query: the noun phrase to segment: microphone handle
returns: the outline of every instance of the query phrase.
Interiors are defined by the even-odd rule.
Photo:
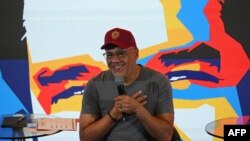
[[[122,119],[123,121],[127,121],[128,118],[128,114],[123,112],[122,115],[123,115]]]
[[[126,95],[126,91],[125,90],[124,85],[119,85],[117,86],[119,94],[120,95]],[[128,117],[128,114],[123,112],[122,115],[123,115],[122,119],[123,121],[127,121]]]

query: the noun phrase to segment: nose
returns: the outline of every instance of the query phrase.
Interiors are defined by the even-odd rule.
[[[121,62],[120,58],[115,54],[114,55],[111,59],[108,60],[108,64],[112,64],[110,63],[114,64],[112,63],[117,63]]]

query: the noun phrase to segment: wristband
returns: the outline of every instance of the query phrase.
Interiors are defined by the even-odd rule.
[[[107,114],[113,122],[118,121],[113,117],[111,116],[110,112],[108,113]]]

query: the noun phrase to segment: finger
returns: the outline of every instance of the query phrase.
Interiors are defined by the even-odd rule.
[[[117,110],[118,109],[121,107],[122,102],[120,101],[114,103],[114,108],[115,106]]]
[[[115,105],[121,105],[122,103],[122,101],[121,100],[117,100],[116,102],[115,100]]]
[[[119,107],[119,111],[123,111],[122,112],[124,111],[124,107],[122,103]]]
[[[123,103],[122,106],[123,110],[125,108],[128,108],[128,105],[130,104]]]
[[[120,110],[118,111],[128,113],[129,112],[129,108],[125,107],[123,107],[118,109]]]
[[[147,95],[142,95],[136,99],[140,104],[141,102],[146,100],[147,99]]]
[[[147,104],[147,100],[144,101],[139,104],[143,105],[146,105]]]
[[[136,93],[131,96],[131,97],[135,99],[141,95],[142,93],[142,91],[137,91]]]
[[[121,96],[117,96],[113,99],[116,101],[120,100],[121,98]]]
[[[116,101],[121,101],[127,97],[124,95],[120,95],[122,96],[118,96],[113,99]]]

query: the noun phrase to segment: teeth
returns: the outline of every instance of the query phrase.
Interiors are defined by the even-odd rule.
[[[120,68],[121,70],[124,66],[124,64],[118,63],[114,63],[113,65],[112,63],[112,68],[116,71],[120,71]]]
[[[113,68],[118,69],[122,67],[123,66],[116,66]]]

